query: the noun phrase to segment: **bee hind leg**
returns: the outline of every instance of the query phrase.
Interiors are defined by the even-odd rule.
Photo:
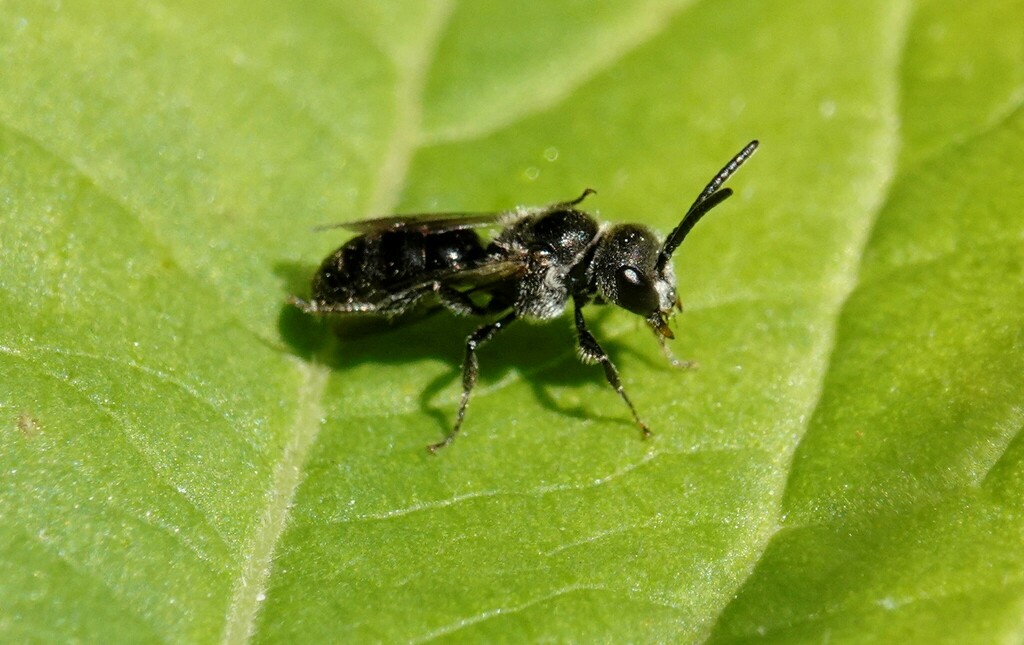
[[[453,313],[460,316],[482,316],[487,314],[486,310],[478,305],[466,294],[451,287],[435,281],[432,285],[432,289],[437,296],[441,304],[447,309]]]

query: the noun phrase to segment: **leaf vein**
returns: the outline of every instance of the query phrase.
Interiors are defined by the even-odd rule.
[[[65,375],[46,369],[35,363],[18,350],[0,344],[0,352],[28,364],[29,369],[62,385],[92,406],[101,414],[112,420],[120,429],[128,448],[134,452],[140,462],[145,464],[159,484],[183,501],[197,516],[203,518],[203,522],[217,538],[226,551],[232,551],[229,539],[207,520],[205,513],[189,498],[180,485],[168,480],[166,473],[156,466],[144,450],[140,448],[135,438],[131,423],[102,402],[99,398],[78,386]],[[176,535],[176,539],[184,544],[201,560],[211,562],[209,557],[201,552],[192,544]]]
[[[779,453],[776,467],[780,480],[765,503],[771,506],[770,517],[754,539],[756,551],[752,553],[746,571],[740,576],[730,597],[734,601],[756,574],[758,567],[776,536],[785,529],[785,498],[791,484],[797,454],[813,423],[815,412],[821,401],[834,358],[843,310],[857,287],[872,232],[887,201],[897,169],[901,131],[899,116],[900,86],[899,79],[905,62],[912,21],[913,6],[908,2],[903,2],[894,11],[891,25],[894,47],[889,88],[881,99],[888,129],[884,140],[893,142],[887,152],[887,167],[878,182],[881,188],[862,226],[853,231],[848,247],[857,251],[843,257],[844,263],[829,282],[833,286],[830,305],[832,313],[831,330],[821,338],[818,355],[807,360],[819,364],[818,382],[815,395],[808,400],[808,411],[799,417],[802,426],[793,441]],[[702,643],[712,638],[732,602],[727,602],[708,621]],[[826,291],[822,298],[830,297]]]
[[[260,604],[271,577],[272,560],[284,533],[298,489],[302,482],[305,463],[317,440],[324,415],[322,399],[326,390],[329,373],[326,361],[315,358],[313,362],[300,364],[299,370],[304,379],[299,394],[300,402],[291,437],[276,467],[266,498],[267,502],[244,558],[243,566],[233,592],[226,617],[222,643],[247,643],[256,632]],[[434,4],[433,24],[425,25],[422,55],[413,57],[396,81],[395,97],[397,109],[393,135],[385,152],[369,202],[371,212],[389,211],[406,176],[420,125],[423,88],[427,67],[438,47],[438,42],[448,23],[453,5],[447,2]]]

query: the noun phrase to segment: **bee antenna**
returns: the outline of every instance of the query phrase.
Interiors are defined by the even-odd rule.
[[[752,155],[759,145],[758,140],[754,140],[749,143],[726,164],[703,190],[691,206],[679,224],[668,236],[659,255],[657,266],[660,271],[667,264],[674,252],[701,218],[716,206],[732,195],[732,190],[728,188],[721,188],[725,181],[740,168],[745,161]]]
[[[586,199],[589,195],[596,194],[597,190],[587,187],[580,196],[573,200],[566,202],[564,202],[564,206],[570,207],[578,205]]]

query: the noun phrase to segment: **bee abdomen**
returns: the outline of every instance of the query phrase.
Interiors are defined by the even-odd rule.
[[[403,310],[416,302],[422,294],[409,292],[423,285],[425,277],[433,275],[439,277],[477,265],[486,255],[477,233],[469,230],[459,230],[429,233],[412,230],[400,230],[368,234],[353,238],[325,259],[313,280],[312,301],[323,311],[377,311],[381,305],[388,305]]]

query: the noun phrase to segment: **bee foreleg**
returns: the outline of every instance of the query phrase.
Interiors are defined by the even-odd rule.
[[[696,361],[688,360],[681,360],[676,357],[671,350],[668,345],[665,338],[661,334],[655,333],[656,338],[666,359],[673,367],[681,369],[696,369],[700,366]]]

